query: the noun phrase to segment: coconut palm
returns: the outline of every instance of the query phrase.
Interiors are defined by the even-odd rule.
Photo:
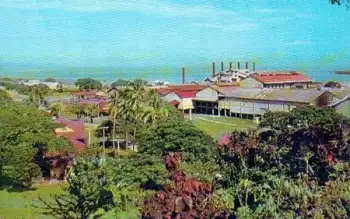
[[[169,115],[169,111],[166,107],[165,104],[159,96],[157,92],[154,90],[150,90],[148,93],[148,106],[146,111],[144,115],[144,120],[145,118],[146,122],[151,122],[153,126],[154,126],[157,121],[168,117]]]
[[[66,108],[66,106],[62,103],[54,103],[50,106],[51,114],[52,116],[56,116],[57,119],[60,115],[61,117],[63,113]]]
[[[99,107],[97,105],[93,104],[88,104],[90,105],[86,105],[84,108],[84,114],[88,116],[90,118],[90,122],[93,123],[93,118],[97,116],[98,116],[99,112]]]
[[[46,104],[45,97],[45,96],[48,92],[48,88],[47,86],[42,84],[38,84],[31,87],[31,90],[29,94],[29,103],[33,104],[38,107],[40,108],[44,106]]]

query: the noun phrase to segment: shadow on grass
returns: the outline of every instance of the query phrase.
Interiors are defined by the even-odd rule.
[[[2,176],[0,180],[0,190],[5,190],[8,192],[17,192],[34,191],[38,189],[29,186],[25,186],[18,183],[12,179],[8,177],[4,176]]]

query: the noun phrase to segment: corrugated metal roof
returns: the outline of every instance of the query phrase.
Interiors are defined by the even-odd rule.
[[[224,93],[224,97],[240,98],[245,99],[255,99],[262,100],[279,101],[292,102],[305,103],[309,103],[322,94],[327,91],[317,90],[310,90],[288,89],[274,89],[244,88],[240,88]]]
[[[349,94],[350,96],[350,88],[344,88],[340,89],[328,89],[329,92],[332,93],[332,94],[340,99],[344,99],[343,98],[348,96]]]
[[[309,77],[303,74],[295,72],[278,72],[274,73],[257,73],[251,74],[251,77],[261,82],[266,84],[279,83],[293,83],[308,82],[312,82],[312,79]]]
[[[175,91],[174,93],[180,97],[181,98],[192,98],[196,96],[196,93],[199,91]]]
[[[183,98],[194,97],[197,92],[209,86],[207,85],[188,84],[183,84],[185,85],[172,85],[165,88],[161,88],[157,89],[157,92],[162,96],[164,96],[172,92],[176,93],[179,97]]]

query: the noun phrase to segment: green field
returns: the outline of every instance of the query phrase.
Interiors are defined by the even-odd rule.
[[[217,138],[227,132],[231,132],[235,130],[247,130],[250,128],[255,128],[257,124],[254,124],[252,120],[242,119],[231,117],[216,117],[200,115],[193,115],[192,117],[192,121],[195,126],[214,137],[215,138]],[[185,119],[189,119],[187,115]]]
[[[33,190],[27,191],[16,191],[0,190],[0,219],[40,219],[53,218],[42,214],[43,210],[36,208],[32,205],[40,205],[40,201],[38,199],[39,196],[45,199],[49,199],[51,193],[60,193],[62,190],[62,185],[46,185],[34,186]]]

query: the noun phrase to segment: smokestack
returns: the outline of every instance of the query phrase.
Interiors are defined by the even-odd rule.
[[[249,68],[248,63],[247,61],[246,63],[246,69],[248,69]]]
[[[214,77],[216,72],[215,63],[214,61],[212,64],[212,76]]]
[[[229,69],[232,70],[232,62],[230,62],[229,65],[230,66]]]
[[[255,67],[256,69],[255,63],[254,61],[253,64],[253,72],[255,72]]]
[[[238,62],[238,69],[240,69],[240,62]]]
[[[185,84],[185,67],[182,67],[182,84]]]
[[[224,62],[221,62],[221,72],[225,71],[224,70]]]

